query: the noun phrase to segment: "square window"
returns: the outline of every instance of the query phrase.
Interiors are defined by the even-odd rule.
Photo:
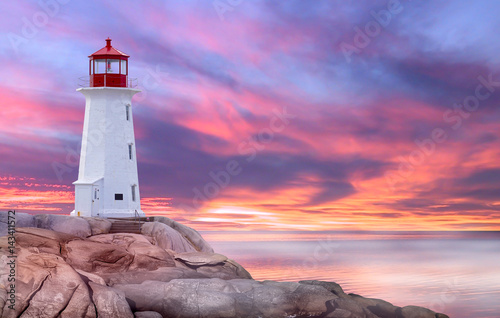
[[[123,194],[119,193],[115,193],[115,200],[123,200]]]

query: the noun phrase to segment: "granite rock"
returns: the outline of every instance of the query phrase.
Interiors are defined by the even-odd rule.
[[[420,307],[413,306],[399,307],[383,300],[367,298],[353,294],[346,294],[337,283],[310,280],[298,282],[255,281],[241,265],[223,255],[214,253],[212,248],[193,230],[167,218],[153,217],[155,221],[143,224],[142,234],[108,234],[107,220],[51,215],[32,216],[19,214],[20,223],[33,227],[17,227],[15,233],[17,262],[16,294],[9,294],[9,241],[7,236],[0,237],[0,317],[74,317],[78,318],[115,317],[261,317],[329,317],[364,318],[448,318],[448,316]],[[8,309],[11,295],[15,296],[16,310]],[[0,214],[0,221],[5,219],[5,212]]]

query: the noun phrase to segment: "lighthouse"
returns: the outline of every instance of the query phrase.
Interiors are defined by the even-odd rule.
[[[70,214],[77,216],[102,217],[125,217],[144,216],[140,204],[140,200],[135,140],[133,122],[132,97],[141,90],[133,89],[128,76],[129,67],[128,62],[129,56],[111,45],[111,39],[107,38],[106,46],[89,56],[89,79],[83,87],[76,90],[84,95],[86,100],[78,179],[75,183],[75,210]]]

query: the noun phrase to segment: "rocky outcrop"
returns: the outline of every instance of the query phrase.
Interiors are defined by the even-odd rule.
[[[140,312],[134,312],[135,318],[160,318],[164,317],[160,314],[156,312],[150,311],[144,311]]]
[[[341,298],[345,298],[349,296],[343,291],[343,290],[339,284],[333,282],[329,282],[312,280],[303,280],[305,281],[301,281],[298,283],[313,285],[318,285],[323,287],[337,296]]]
[[[154,216],[150,218],[157,222],[165,224],[174,229],[178,232],[195,247],[196,250],[200,252],[208,252],[213,253],[214,251],[212,247],[205,240],[196,230],[166,217],[160,216]]]
[[[76,236],[84,238],[93,234],[89,222],[82,218],[63,215],[40,214],[35,216],[24,213],[17,213],[14,215],[16,227],[20,228],[23,227],[33,227],[51,230],[62,233],[67,233]],[[8,213],[4,212],[0,212],[0,236],[7,235],[7,227]]]
[[[6,236],[0,237],[0,317],[73,317],[77,318],[114,317],[140,317],[144,318],[175,317],[335,317],[368,318],[446,318],[445,314],[439,314],[425,308],[412,306],[398,307],[382,300],[365,298],[355,294],[346,294],[339,285],[333,282],[311,281],[291,282],[255,281],[241,265],[221,254],[213,253],[213,249],[193,230],[165,219],[144,224],[142,234],[122,233],[109,233],[109,228],[106,220],[51,215],[32,218],[22,215],[23,224],[42,227],[16,228],[16,266],[15,309],[10,309],[8,241]],[[52,230],[64,228],[65,232]],[[70,232],[67,228],[75,229],[75,233]]]
[[[113,288],[90,282],[89,285],[92,291],[92,297],[97,313],[97,317],[101,318],[113,318],[117,317],[124,318],[134,318],[134,315],[131,310],[125,297],[124,293]]]
[[[40,228],[51,230],[58,232],[71,234],[83,238],[85,238],[92,235],[92,231],[90,225],[85,219],[77,217],[61,215],[40,214],[35,216],[35,227]],[[21,213],[16,213],[16,221],[18,216]]]
[[[196,248],[178,232],[172,228],[165,224],[158,222],[150,222],[143,224],[141,232],[144,235],[151,236],[154,240],[155,244],[165,249],[172,250],[180,252],[196,252]]]
[[[269,281],[261,282],[246,279],[228,280],[215,279],[178,279],[166,282],[147,281],[141,284],[114,285],[116,289],[122,290],[133,305],[133,310],[154,310],[166,317],[284,317],[294,315],[306,315],[319,316],[327,311],[326,302],[337,297],[320,286],[307,285],[296,283],[273,282]]]
[[[112,222],[106,219],[98,218],[87,217],[83,217],[83,219],[87,221],[91,229],[91,235],[108,234],[111,228]]]
[[[151,280],[161,282],[167,282],[174,279],[185,278],[208,278],[209,276],[199,273],[194,270],[190,269],[175,267],[166,267],[151,271],[138,271],[118,273],[106,273],[100,274],[100,276],[108,286],[113,286],[117,284],[140,284],[146,281]]]
[[[36,227],[35,217],[32,215],[25,213],[17,213],[15,217],[15,222],[17,227]],[[0,236],[2,236],[7,235],[7,233],[8,213],[2,212],[0,212]]]
[[[154,240],[149,237],[136,234],[122,233],[120,234],[109,234],[94,236],[89,238],[90,240],[104,244],[111,244],[119,247],[125,250],[129,255],[133,256],[133,260],[129,265],[128,269],[146,270],[150,271],[155,270],[161,267],[171,267],[176,266],[172,256],[173,251],[170,252],[154,244]]]
[[[175,254],[175,259],[183,263],[189,268],[193,268],[199,273],[207,277],[214,277],[224,279],[233,279],[235,274],[241,278],[252,279],[250,273],[244,269],[241,265],[223,255],[215,253],[199,252],[189,252],[187,253],[179,253]]]
[[[40,214],[35,216],[25,213],[16,212],[15,217],[16,227],[20,228],[25,227],[35,227],[73,235],[82,238],[109,233],[113,222],[106,219],[86,217],[78,217],[63,215]],[[151,221],[143,225],[143,234],[154,237],[160,247],[170,249],[179,252],[189,252],[194,251],[209,252],[213,253],[213,249],[196,230],[165,217],[150,217]],[[0,212],[0,236],[7,235],[8,212]]]
[[[22,248],[19,251],[18,258],[16,292],[16,303],[15,310],[10,309],[4,305],[2,317],[17,317],[21,315],[25,317],[96,317],[94,306],[91,300],[89,289],[78,273],[59,256],[53,254],[38,252],[31,252]]]
[[[175,259],[181,260],[183,262],[188,265],[194,266],[211,265],[215,265],[224,263],[228,258],[223,255],[215,253],[197,252],[189,252],[187,253],[179,253],[175,255]]]

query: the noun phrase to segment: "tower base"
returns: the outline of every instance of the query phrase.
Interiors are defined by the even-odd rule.
[[[145,213],[141,210],[127,210],[119,209],[113,210],[107,209],[109,210],[100,210],[99,213],[99,217],[104,218],[133,218],[138,216],[139,217],[145,217]],[[77,211],[73,210],[70,214],[70,216],[85,216],[87,215],[82,214],[78,215]]]

